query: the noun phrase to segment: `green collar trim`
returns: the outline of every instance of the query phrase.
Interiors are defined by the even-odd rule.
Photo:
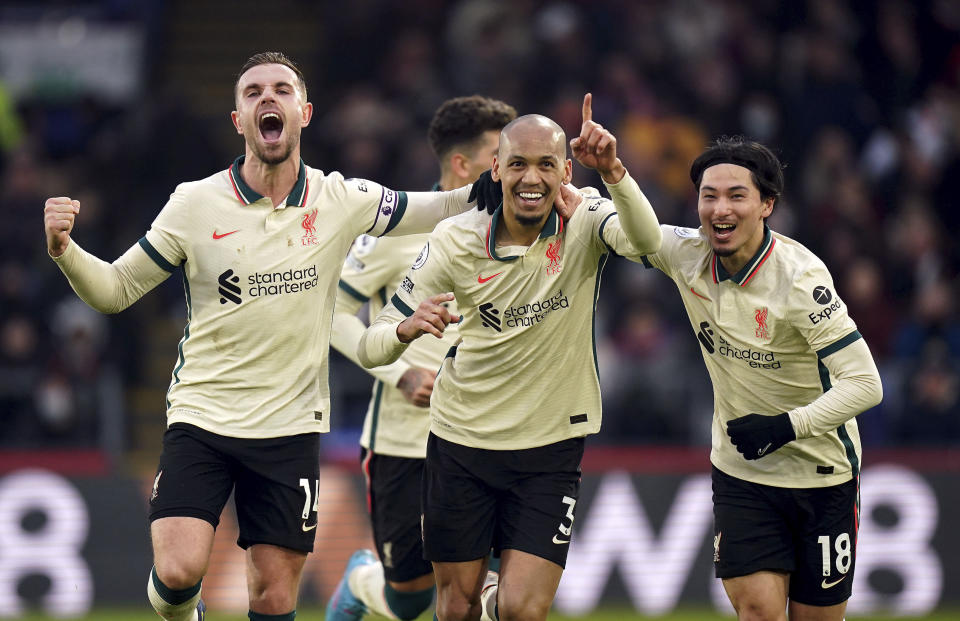
[[[486,246],[488,257],[494,260],[501,261],[509,261],[517,259],[519,255],[500,256],[496,253],[495,242],[495,231],[500,218],[502,217],[503,207],[502,202],[492,215],[488,228],[486,238]],[[555,210],[551,209],[547,219],[544,224],[537,239],[543,239],[557,235],[563,230],[563,220],[560,218]]]
[[[228,171],[233,188],[238,199],[246,205],[256,202],[264,197],[250,188],[241,176],[240,171],[245,159],[245,154],[235,159]],[[309,192],[309,187],[304,163],[301,158],[300,162],[297,180],[284,204],[289,207],[303,207],[306,203]]]

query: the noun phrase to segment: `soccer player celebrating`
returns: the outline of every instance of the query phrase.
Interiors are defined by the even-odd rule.
[[[352,241],[360,235],[428,233],[440,219],[465,210],[469,189],[409,194],[305,166],[300,157],[300,135],[313,113],[301,70],[283,54],[270,52],[254,55],[243,66],[236,80],[233,125],[245,141],[245,151],[229,168],[205,179],[179,185],[144,237],[111,265],[85,252],[70,237],[81,204],[67,197],[47,199],[44,220],[48,250],[82,300],[101,312],[120,312],[180,268],[183,276],[188,317],[167,396],[167,428],[150,502],[151,535],[155,564],[148,581],[149,600],[160,616],[169,621],[204,619],[200,590],[222,508],[233,491],[240,532],[238,544],[246,550],[250,620],[293,621],[303,563],[313,546],[317,515],[319,433],[329,430],[328,343],[338,275]]]
[[[835,289],[829,271],[819,259],[796,241],[772,231],[765,224],[783,190],[782,166],[774,154],[762,144],[727,138],[717,141],[693,162],[690,175],[698,193],[699,230],[663,225],[663,247],[643,259],[645,266],[658,268],[676,282],[713,384],[715,404],[711,453],[715,523],[715,568],[740,619],[784,620],[788,604],[790,621],[842,621],[852,586],[856,543],[860,445],[855,415],[881,402],[883,388],[870,352]]]
[[[570,181],[573,163],[566,157],[565,134],[555,122],[538,114],[519,117],[503,129],[492,172],[503,188],[503,203],[493,214],[476,210],[439,224],[397,291],[362,338],[358,355],[367,367],[396,361],[411,341],[426,334],[440,338],[449,323],[459,323],[460,343],[447,354],[436,380],[430,405],[431,421],[422,493],[424,551],[433,564],[438,589],[437,614],[443,620],[486,618],[545,619],[559,583],[568,551],[578,493],[584,438],[601,428],[601,403],[592,325],[600,273],[611,251],[635,260],[659,249],[661,234],[654,211],[617,156],[615,136],[592,120],[590,94],[584,98],[582,133],[570,143],[578,162],[599,172],[614,200],[602,199],[596,191],[584,190],[585,202],[566,223],[551,208],[562,184]],[[480,596],[490,545],[502,551],[499,590],[481,609]],[[462,316],[444,306],[455,300]]]
[[[361,437],[361,462],[367,485],[369,509],[379,561],[367,549],[355,552],[327,609],[327,621],[346,621],[362,618],[368,610],[389,618],[414,619],[433,604],[435,588],[432,567],[423,557],[420,521],[420,491],[429,425],[428,408],[436,372],[458,335],[455,325],[449,327],[443,339],[421,339],[410,346],[398,362],[369,371],[376,378]],[[359,364],[355,351],[366,326],[356,315],[363,303],[368,303],[371,320],[386,303],[387,296],[396,290],[427,240],[426,234],[380,239],[365,235],[357,239],[341,272],[330,345]],[[435,190],[459,188],[470,183],[491,166],[503,127],[517,116],[514,109],[503,102],[479,96],[449,99],[439,107],[431,122],[427,135],[441,166],[441,178]]]

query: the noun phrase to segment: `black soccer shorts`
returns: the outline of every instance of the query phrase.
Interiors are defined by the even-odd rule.
[[[803,604],[828,607],[846,601],[851,595],[855,563],[858,521],[859,492],[857,479],[838,485],[819,488],[780,488],[748,482],[728,475],[713,466],[712,473],[714,513],[715,568],[717,577],[722,579],[742,576],[763,570],[782,571],[790,574],[789,598]]]
[[[306,552],[312,552],[317,522],[317,493],[319,482],[319,433],[311,433],[277,438],[249,439],[220,436],[186,423],[174,423],[165,432],[158,470],[150,500],[150,521],[166,517],[193,517],[202,519],[217,527],[222,510],[233,490],[239,530],[238,546],[245,549],[254,544],[270,544]]]
[[[424,559],[421,532],[420,492],[425,460],[381,455],[361,448],[361,464],[366,482],[368,503],[375,544],[384,569],[386,580],[393,582],[405,582],[432,573],[432,564]]]
[[[423,487],[423,536],[426,559],[441,562],[461,562],[474,560],[487,556],[492,546],[496,553],[506,549],[514,549],[544,558],[564,567],[568,551],[580,486],[580,468],[585,438],[575,438],[540,447],[521,450],[491,450],[477,449],[442,440],[431,433],[429,437]]]

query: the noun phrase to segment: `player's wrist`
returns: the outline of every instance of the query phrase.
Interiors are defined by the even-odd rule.
[[[621,182],[625,177],[627,171],[620,158],[617,158],[609,170],[599,171],[600,175],[605,184],[610,185],[615,185]]]
[[[70,238],[68,237],[66,243],[56,243],[52,246],[48,244],[48,255],[55,261],[61,261],[70,246]]]

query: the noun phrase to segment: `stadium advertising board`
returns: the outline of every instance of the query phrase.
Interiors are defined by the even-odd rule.
[[[145,579],[151,563],[146,518],[146,502],[152,481],[109,476],[74,476],[37,468],[22,468],[0,474],[0,617],[15,617],[35,607],[62,617],[85,615],[95,605],[145,605]],[[568,562],[555,604],[558,611],[579,615],[605,605],[628,605],[645,615],[665,614],[681,604],[729,607],[712,570],[713,543],[710,475],[703,471],[642,473],[613,470],[585,473]],[[860,529],[854,591],[849,610],[854,614],[922,615],[942,605],[960,604],[960,559],[950,552],[960,549],[955,525],[960,517],[960,472],[955,468],[943,470],[918,469],[895,463],[883,463],[867,467],[862,476]],[[330,466],[322,468],[319,504],[321,517],[316,548],[305,569],[302,605],[321,605],[335,586],[347,557],[355,548],[370,545],[361,477],[350,469]],[[236,547],[236,522],[229,507],[218,529],[210,572],[204,582],[204,597],[213,609],[242,612],[246,610],[243,552]]]

